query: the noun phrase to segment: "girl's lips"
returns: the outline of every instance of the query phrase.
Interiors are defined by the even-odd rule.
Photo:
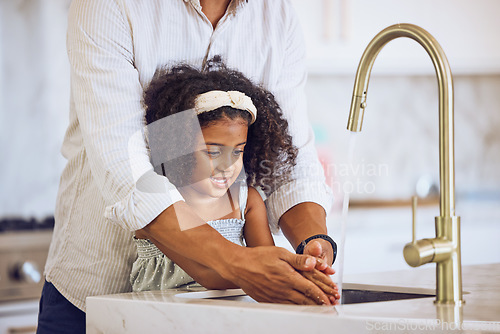
[[[217,187],[222,188],[227,188],[228,182],[230,178],[224,177],[210,177],[211,182]]]

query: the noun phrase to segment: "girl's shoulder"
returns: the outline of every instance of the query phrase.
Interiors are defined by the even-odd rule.
[[[265,209],[265,205],[263,200],[258,190],[251,186],[248,186],[248,191],[247,204],[245,210],[245,214],[253,208],[260,208],[264,207]]]
[[[252,200],[258,200],[263,202],[262,197],[257,189],[251,186],[248,186],[248,199],[252,198]]]

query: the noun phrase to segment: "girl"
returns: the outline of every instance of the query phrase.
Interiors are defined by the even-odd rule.
[[[208,63],[208,70],[203,71],[184,65],[157,72],[144,94],[149,147],[151,151],[151,158],[156,171],[162,173],[176,186],[186,202],[202,218],[228,240],[243,246],[273,246],[274,242],[269,229],[264,202],[255,187],[259,187],[267,194],[273,191],[276,185],[286,182],[295,163],[297,151],[288,132],[288,124],[272,94],[254,84],[240,73],[225,67],[217,58]],[[133,265],[131,280],[133,291],[158,290],[180,287],[197,281],[207,288],[222,289],[238,287],[213,272],[209,276],[201,273],[211,270],[182,256],[173,250],[163,250],[165,254],[137,230],[135,239],[138,249],[138,258]]]

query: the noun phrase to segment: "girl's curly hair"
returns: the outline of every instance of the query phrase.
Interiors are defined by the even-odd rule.
[[[246,145],[243,156],[243,162],[248,184],[255,187],[260,187],[268,195],[278,186],[290,179],[290,174],[297,156],[297,149],[292,143],[292,138],[288,132],[288,123],[273,95],[265,89],[254,84],[241,73],[235,70],[227,68],[219,57],[215,57],[207,63],[207,70],[199,70],[188,65],[182,64],[169,69],[164,68],[158,70],[144,93],[143,100],[146,110],[146,123],[149,125],[166,117],[194,108],[195,98],[200,94],[214,90],[228,91],[233,90],[242,92],[251,98],[258,112],[256,120],[253,124],[249,125]],[[162,165],[163,172],[173,184],[179,187],[184,185],[194,166],[194,158],[191,153],[172,159],[167,158]],[[234,119],[241,118],[249,124],[252,116],[246,111],[225,106],[212,111],[197,115],[198,122],[202,129],[223,118]],[[176,135],[170,135],[168,145],[178,145],[183,146],[194,145],[195,135],[194,130],[185,124],[180,124],[175,128]]]

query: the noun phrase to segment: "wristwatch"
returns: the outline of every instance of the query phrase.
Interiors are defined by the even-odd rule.
[[[329,236],[325,234],[318,234],[313,236],[312,236],[304,240],[297,246],[296,250],[296,254],[303,254],[305,246],[306,246],[309,241],[316,239],[322,239],[327,241],[332,245],[333,253],[333,257],[332,266],[335,261],[337,253],[337,246],[334,240]]]

